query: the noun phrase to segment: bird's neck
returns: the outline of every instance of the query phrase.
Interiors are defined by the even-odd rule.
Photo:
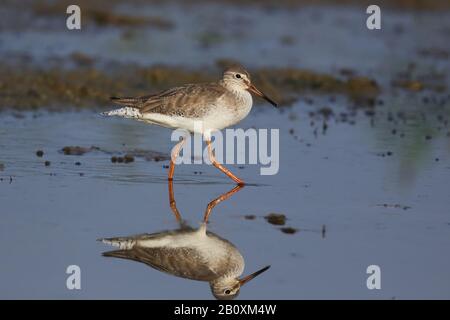
[[[212,281],[211,280],[211,285],[221,287],[230,287],[236,284],[239,274],[236,272],[232,272],[234,273],[228,273]]]
[[[243,95],[248,91],[245,89],[240,85],[232,81],[225,81],[221,80],[220,83],[224,88],[230,92],[235,95]]]
[[[229,96],[233,97],[233,98],[239,102],[241,102],[237,105],[239,105],[245,109],[247,109],[244,107],[251,108],[253,102],[251,94],[245,89],[244,89],[240,86],[236,85],[236,84],[223,81],[221,81],[221,85],[227,90]]]

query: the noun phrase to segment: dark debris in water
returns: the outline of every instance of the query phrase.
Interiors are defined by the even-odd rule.
[[[134,162],[135,160],[134,156],[130,154],[126,154],[124,157],[124,162],[127,163]]]
[[[274,213],[270,213],[264,217],[268,223],[275,225],[285,225],[286,221],[286,216],[283,214]]]
[[[386,203],[382,204],[378,204],[375,206],[387,208],[392,208],[406,210],[411,209],[411,207],[409,206],[397,204],[389,204]]]
[[[13,181],[13,177],[11,176],[8,177],[10,178],[6,178],[0,177],[0,182],[6,181],[4,182],[8,181],[10,185]]]
[[[111,162],[116,163],[130,163],[135,161],[135,158],[143,158],[148,161],[160,161],[169,160],[170,156],[164,153],[159,152],[150,150],[139,149],[135,149],[123,151],[108,150],[95,146],[88,147],[78,146],[65,146],[59,151],[65,155],[72,155],[81,156],[87,153],[95,151],[110,155],[111,155]],[[121,157],[120,154],[125,154]]]
[[[391,151],[386,151],[388,152],[383,152],[377,153],[377,156],[384,157],[388,156],[392,156],[393,154],[393,152]]]
[[[85,154],[86,153],[96,150],[100,150],[100,148],[93,146],[89,147],[71,146],[64,146],[60,151],[65,155],[73,155],[80,156]]]
[[[128,163],[134,161],[134,158],[143,158],[147,161],[154,161],[156,162],[170,160],[170,156],[167,154],[156,151],[151,150],[137,149],[132,149],[134,150],[130,150],[126,151],[126,153],[125,157],[129,158],[128,159]]]
[[[298,232],[298,229],[290,227],[284,227],[279,229],[281,230],[281,231],[286,234],[294,234]]]
[[[120,156],[112,156],[111,158],[111,162],[114,163],[130,163],[135,161],[135,160],[134,156],[130,155],[131,154],[126,154],[126,155],[122,157]]]
[[[252,214],[248,214],[250,215],[246,215],[245,214],[244,219],[249,220],[255,220],[256,218],[256,216]]]
[[[39,151],[36,151],[36,156],[38,157],[42,157],[44,154],[45,153],[41,150],[37,150]]]
[[[420,91],[424,89],[424,84],[418,81],[408,80],[395,80],[392,82],[392,86],[397,87],[403,88],[415,92]]]
[[[0,163],[0,171],[4,171],[5,167],[6,166],[2,163]]]
[[[320,113],[323,117],[323,118],[327,120],[328,119],[332,116],[334,115],[334,114],[333,110],[329,107],[324,107],[318,110],[319,115]]]

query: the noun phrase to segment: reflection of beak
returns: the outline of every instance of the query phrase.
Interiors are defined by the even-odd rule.
[[[260,270],[253,273],[241,279],[239,279],[239,282],[240,286],[244,286],[243,285],[270,268],[270,266],[266,266]]]
[[[261,97],[267,101],[275,107],[277,107],[277,103],[276,103],[259,90],[252,84],[247,84],[249,85],[248,90],[253,93]]]

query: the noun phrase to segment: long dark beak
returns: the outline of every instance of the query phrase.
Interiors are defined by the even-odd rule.
[[[239,282],[240,286],[244,286],[243,285],[256,277],[270,268],[270,266],[266,266],[260,270],[253,273],[241,279],[239,279]]]
[[[267,101],[275,107],[277,107],[278,106],[276,102],[275,102],[271,99],[268,97],[254,86],[253,84],[249,84],[249,86],[248,90],[253,93],[261,97]]]

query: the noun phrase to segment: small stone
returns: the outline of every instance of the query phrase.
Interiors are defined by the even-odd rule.
[[[283,214],[271,213],[265,216],[265,218],[268,223],[275,225],[284,225],[286,222],[286,216]]]
[[[79,162],[75,162],[75,165],[80,166],[82,164]]]
[[[298,230],[294,228],[290,227],[284,227],[280,229],[283,233],[290,234],[295,234]]]
[[[92,150],[97,149],[94,147],[88,148],[77,146],[66,146],[61,150],[64,154],[65,155],[75,155],[79,156],[84,154]]]
[[[371,109],[370,110],[366,110],[365,113],[367,116],[371,117],[375,116],[375,111]]]
[[[127,163],[134,162],[135,159],[134,158],[132,155],[126,154],[123,159],[124,159],[124,162]]]
[[[321,108],[318,112],[320,114],[326,119],[327,119],[334,114],[333,110],[331,108],[327,107],[325,107]]]
[[[45,153],[41,150],[37,150],[39,151],[36,151],[36,156],[38,157],[42,157],[44,154]]]
[[[46,166],[50,166],[51,164],[51,162],[47,160],[47,161],[44,162],[45,167]]]

